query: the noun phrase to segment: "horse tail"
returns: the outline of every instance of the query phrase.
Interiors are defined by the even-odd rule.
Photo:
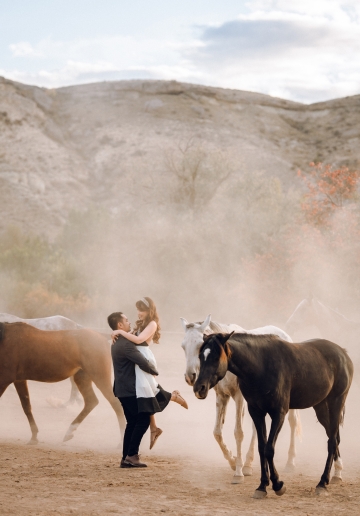
[[[302,427],[299,410],[295,409],[296,415],[296,426],[295,433],[301,442],[302,440]]]
[[[5,332],[5,325],[2,321],[0,324],[0,341],[1,343],[4,338]]]

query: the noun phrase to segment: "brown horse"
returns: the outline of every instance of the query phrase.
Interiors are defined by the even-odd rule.
[[[116,413],[121,431],[125,428],[125,421],[120,402],[113,394],[111,383],[111,354],[107,340],[95,331],[83,329],[77,330],[43,331],[24,323],[0,323],[0,398],[11,382],[15,385],[24,411],[29,421],[32,433],[32,437],[29,444],[37,444],[38,428],[33,417],[27,384],[27,380],[31,380],[51,383],[61,381],[72,376],[78,388],[84,399],[84,407],[72,423],[64,437],[64,441],[70,440],[78,426],[95,407],[99,403],[92,386],[92,381],[109,402]]]
[[[341,470],[339,446],[340,442],[339,426],[343,421],[345,402],[351,384],[353,373],[353,364],[346,351],[335,343],[321,339],[316,339],[297,344],[287,342],[274,335],[253,335],[242,333],[228,334],[219,333],[206,336],[199,353],[200,363],[199,374],[193,389],[196,396],[200,399],[205,399],[210,388],[214,387],[225,375],[228,370],[238,377],[239,387],[248,404],[248,409],[257,430],[261,472],[261,482],[254,495],[255,498],[263,498],[267,493],[266,488],[269,484],[269,471],[273,489],[278,496],[285,493],[284,483],[280,479],[274,463],[275,444],[287,413],[291,409],[301,409],[313,407],[319,421],[324,427],[328,437],[328,454],[325,468],[317,487],[317,494],[324,493],[330,478],[330,472],[335,459],[335,475],[334,482],[341,481]],[[265,417],[268,413],[272,420],[269,437],[267,437]]]

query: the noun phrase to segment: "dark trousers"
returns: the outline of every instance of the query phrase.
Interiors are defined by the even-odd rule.
[[[127,423],[124,435],[123,444],[123,460],[127,455],[132,456],[138,454],[141,440],[143,436],[149,427],[150,423],[150,413],[138,412],[137,396],[130,396],[128,397],[121,397],[119,399],[123,407],[124,413]]]

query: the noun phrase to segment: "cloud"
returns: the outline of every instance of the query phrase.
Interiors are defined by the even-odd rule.
[[[205,29],[201,37],[204,46],[197,51],[198,56],[213,58],[229,59],[263,57],[276,54],[286,54],[290,49],[299,48],[308,48],[321,45],[322,41],[331,36],[330,27],[322,26],[313,28],[291,20],[243,19],[228,22],[218,27],[210,27]]]
[[[13,67],[0,72],[10,79],[47,87],[56,87],[87,82],[138,78],[169,79],[259,92],[303,102],[311,102],[360,93],[360,68],[358,64],[360,51],[360,1],[352,0],[249,0],[248,12],[218,25],[193,26],[191,34],[186,28],[186,35],[174,32],[173,38],[129,36],[119,35],[77,39],[70,41],[60,41],[49,38],[33,43],[23,41],[10,45]]]
[[[14,57],[22,57],[27,56],[25,57],[33,56],[38,57],[42,55],[35,51],[35,50],[29,42],[24,41],[15,44],[11,44],[9,47]]]
[[[200,69],[207,84],[216,77],[223,87],[252,90],[303,102],[310,102],[359,93],[360,87],[360,70],[357,57],[360,52],[360,26],[357,16],[352,16],[350,8],[353,2],[347,2],[347,10],[340,9],[342,16],[339,15],[339,2],[329,1],[330,7],[326,12],[324,2],[319,0],[322,10],[317,3],[316,14],[304,13],[303,2],[291,2],[291,9],[279,8],[285,3],[280,0],[257,1],[255,6],[263,8],[216,26],[202,27],[199,36],[199,43],[197,47],[186,51],[190,67]],[[303,1],[309,5],[308,0]]]

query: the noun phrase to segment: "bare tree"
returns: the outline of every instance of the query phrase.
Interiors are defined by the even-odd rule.
[[[166,164],[170,177],[171,183],[175,178],[175,183],[172,191],[171,200],[185,209],[195,212],[201,211],[216,195],[220,187],[230,176],[232,172],[231,168],[224,156],[220,151],[213,151],[206,149],[204,145],[197,143],[194,139],[190,139],[186,144],[178,146],[176,150],[166,152]]]

